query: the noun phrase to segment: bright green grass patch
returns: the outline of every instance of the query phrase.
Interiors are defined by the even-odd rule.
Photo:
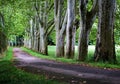
[[[2,60],[7,61],[9,61],[13,59],[13,54],[12,50],[13,52],[13,47],[9,47],[7,51],[6,50],[5,55]]]
[[[44,59],[53,60],[61,62],[69,63],[76,64],[84,64],[96,67],[107,68],[119,68],[120,70],[120,62],[119,62],[116,64],[112,64],[100,62],[94,62],[90,59],[92,59],[94,54],[95,46],[89,46],[88,49],[88,58],[85,62],[81,62],[76,60],[77,56],[77,47],[74,48],[76,48],[75,51],[76,49],[75,54],[75,59],[68,59],[61,57],[63,58],[56,58],[55,55],[55,48],[57,47],[53,46],[49,46],[48,49],[49,56],[48,54],[48,56],[40,54],[40,53],[32,51],[32,50],[25,48],[23,48],[21,49],[28,53],[34,56]],[[117,60],[120,60],[120,52],[115,53],[117,54]]]
[[[20,69],[18,69],[15,67],[14,66],[12,61],[13,57],[12,49],[14,48],[10,47],[6,52],[5,56],[0,60],[0,84],[61,84],[55,81],[51,80],[44,79],[46,78],[43,76],[32,74],[24,71]]]

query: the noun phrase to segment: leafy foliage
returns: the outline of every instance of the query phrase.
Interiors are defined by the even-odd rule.
[[[115,29],[114,27],[115,33],[115,42],[118,46],[120,43],[120,25],[119,27],[120,22],[119,17],[120,19],[120,1],[119,0],[115,1],[117,2],[116,6],[116,10],[115,21]]]
[[[31,9],[32,9],[32,2],[31,2],[28,0],[6,0],[5,2],[1,1],[0,4],[1,4],[0,9],[0,10],[3,14],[5,19],[5,27],[8,34],[9,35],[18,35],[23,33],[25,28],[28,26],[28,21],[31,16],[33,13]]]

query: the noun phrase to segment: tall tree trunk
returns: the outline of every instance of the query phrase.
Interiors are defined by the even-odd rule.
[[[33,21],[33,19],[31,19],[30,22],[30,46],[29,47],[34,50],[34,29],[33,24],[34,26]]]
[[[5,24],[4,20],[4,16],[0,11],[0,54],[2,54],[7,48],[7,34],[5,32],[5,26],[4,22]]]
[[[67,18],[67,12],[66,14],[62,25],[61,27],[62,17],[61,19],[62,12],[63,0],[54,0],[54,4],[55,10],[54,9],[55,15],[54,13],[55,21],[56,35],[56,55],[57,57],[61,57],[64,56],[64,45],[65,33],[64,35],[66,26]]]
[[[86,22],[86,16],[87,12],[86,5],[87,5],[86,0],[80,0],[80,15],[81,19],[80,24],[81,28],[80,29],[79,41],[77,42],[79,42],[78,47],[78,56],[79,58],[78,59],[83,61],[83,59],[84,61],[87,55],[87,44],[88,46],[87,41],[87,35]]]
[[[26,27],[25,31],[24,42],[24,47],[28,47],[28,32]]]
[[[67,2],[68,8],[67,6],[68,10],[67,8],[68,14],[67,26],[66,35],[66,57],[69,58],[73,58],[74,56],[75,46],[74,48],[75,44],[75,30],[76,30],[74,25],[75,21],[75,0],[68,0]]]
[[[34,44],[33,42],[34,46],[33,47],[35,51],[38,51],[38,36],[37,35],[38,29],[37,22],[38,24],[37,19],[37,14],[34,18],[34,24],[33,29],[34,27],[33,32],[34,30],[33,35],[34,36],[33,38]]]
[[[29,28],[27,28],[26,31],[26,43],[23,44],[26,44],[26,47],[29,48]]]
[[[42,25],[40,22],[40,46],[41,44],[40,48],[40,52],[43,54],[48,55],[48,51],[47,40],[47,36],[45,34],[47,26],[47,1],[44,1],[44,3],[41,3],[40,9],[41,7],[40,14],[40,18],[42,21]]]
[[[61,50],[60,52],[62,43],[60,40],[61,40],[59,36],[60,34],[60,28],[61,14],[61,7],[62,3],[61,5],[62,1],[61,3],[62,0],[54,0],[55,11],[53,12],[55,12],[54,17],[55,15],[55,20],[56,34],[56,55],[57,57],[61,57]]]
[[[114,38],[114,22],[115,6],[115,0],[99,0],[99,17],[98,32],[96,47],[96,50],[94,58],[95,58],[95,61],[101,60],[106,61],[112,62],[112,63],[116,61],[115,49]]]
[[[39,40],[38,38],[39,50],[37,51],[41,52],[41,34],[40,36],[41,31],[40,33],[41,29],[40,31],[41,27],[40,24],[38,25],[39,27],[38,31],[39,29]]]
[[[44,32],[45,32],[43,27],[41,27],[40,30],[40,44],[41,44],[40,48],[40,52],[43,54],[47,55],[48,54],[48,50],[47,52],[48,49],[47,44],[47,38],[44,34]]]
[[[39,42],[40,34],[39,27],[39,23],[38,16],[36,16],[36,51],[39,51],[39,44],[40,46]]]
[[[32,27],[31,32],[31,49],[34,50],[35,50],[35,38],[36,38],[34,34],[35,32],[34,31],[34,27]]]
[[[85,60],[87,56],[88,48],[89,37],[90,31],[94,22],[94,21],[96,17],[97,10],[98,8],[97,9],[98,5],[98,0],[94,0],[93,6],[90,12],[89,13],[86,7],[87,5],[87,0],[80,0],[80,16],[81,18],[80,25],[81,23],[80,28],[81,26],[80,31],[79,39],[78,43],[79,41],[78,46],[78,60],[83,61]]]
[[[28,39],[29,37],[28,42],[28,48],[32,49],[30,48],[32,48],[31,44],[32,40],[31,39],[31,34],[30,29],[29,27]]]

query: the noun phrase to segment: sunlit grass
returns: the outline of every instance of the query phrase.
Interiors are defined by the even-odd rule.
[[[32,51],[32,50],[26,48],[22,48],[23,50],[30,54],[34,56],[36,56],[43,59],[53,60],[61,62],[69,63],[76,64],[83,64],[96,67],[107,68],[120,68],[120,62],[119,62],[116,64],[110,64],[106,62],[107,63],[99,62],[95,62],[92,60],[91,59],[93,58],[95,47],[94,45],[90,45],[88,48],[88,56],[86,61],[85,62],[81,62],[76,60],[77,56],[77,45],[75,48],[76,52],[75,50],[75,58],[73,59],[69,59],[63,58],[65,57],[59,58],[55,57],[55,50],[56,46],[50,46],[48,47],[48,51],[49,55],[48,56],[40,54],[40,53]],[[117,59],[118,60],[120,60],[120,51],[119,53],[120,49],[120,46],[119,49],[118,47],[116,51]]]
[[[9,47],[7,51],[6,50],[5,55],[2,60],[5,61],[11,61],[13,58],[13,54],[12,50],[13,52],[13,47]]]

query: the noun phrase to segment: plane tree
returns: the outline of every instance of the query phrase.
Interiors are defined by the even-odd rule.
[[[116,59],[115,49],[114,34],[114,18],[115,12],[116,0],[99,0],[99,11],[98,20],[99,18],[98,25],[97,40],[96,44],[95,53],[94,57],[95,61],[101,60],[104,61],[108,61],[112,63],[115,63]]]

